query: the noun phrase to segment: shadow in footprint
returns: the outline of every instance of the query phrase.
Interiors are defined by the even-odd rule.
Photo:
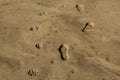
[[[87,22],[82,30],[82,32],[84,32],[88,25],[88,22]]]
[[[63,45],[60,45],[59,49],[58,47],[58,50],[60,54],[61,59],[64,60],[65,60],[63,56],[62,49]]]

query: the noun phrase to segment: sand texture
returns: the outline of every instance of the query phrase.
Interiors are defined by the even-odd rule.
[[[120,0],[0,0],[0,80],[120,80]],[[63,45],[66,44],[67,46]]]

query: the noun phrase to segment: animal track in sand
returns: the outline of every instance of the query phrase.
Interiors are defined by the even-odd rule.
[[[34,26],[29,29],[32,31],[36,31],[40,28],[38,26]]]
[[[36,46],[35,47],[38,49],[42,48],[43,46],[43,44],[38,43],[34,45]]]
[[[35,76],[39,75],[39,70],[37,69],[31,69],[28,71],[28,75],[31,76]]]

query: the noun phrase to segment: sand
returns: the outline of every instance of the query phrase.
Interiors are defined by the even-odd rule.
[[[0,80],[120,80],[120,26],[120,0],[0,0],[0,58]],[[63,60],[59,51],[59,46],[64,43],[69,45],[69,60]],[[83,32],[81,31],[85,26],[87,22],[94,22],[94,27],[87,29]],[[76,9],[76,5],[83,5],[84,11],[77,11],[81,8]]]

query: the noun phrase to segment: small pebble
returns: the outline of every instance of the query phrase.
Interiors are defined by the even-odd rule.
[[[104,58],[107,60],[105,61],[109,61],[108,62],[112,60],[108,57]]]
[[[55,60],[50,60],[52,61],[49,63],[53,64],[57,62]]]
[[[72,73],[75,73],[74,70],[69,71]]]
[[[39,13],[40,16],[45,15],[47,15],[47,12],[43,12]]]
[[[40,16],[42,16],[42,13],[39,13]]]

